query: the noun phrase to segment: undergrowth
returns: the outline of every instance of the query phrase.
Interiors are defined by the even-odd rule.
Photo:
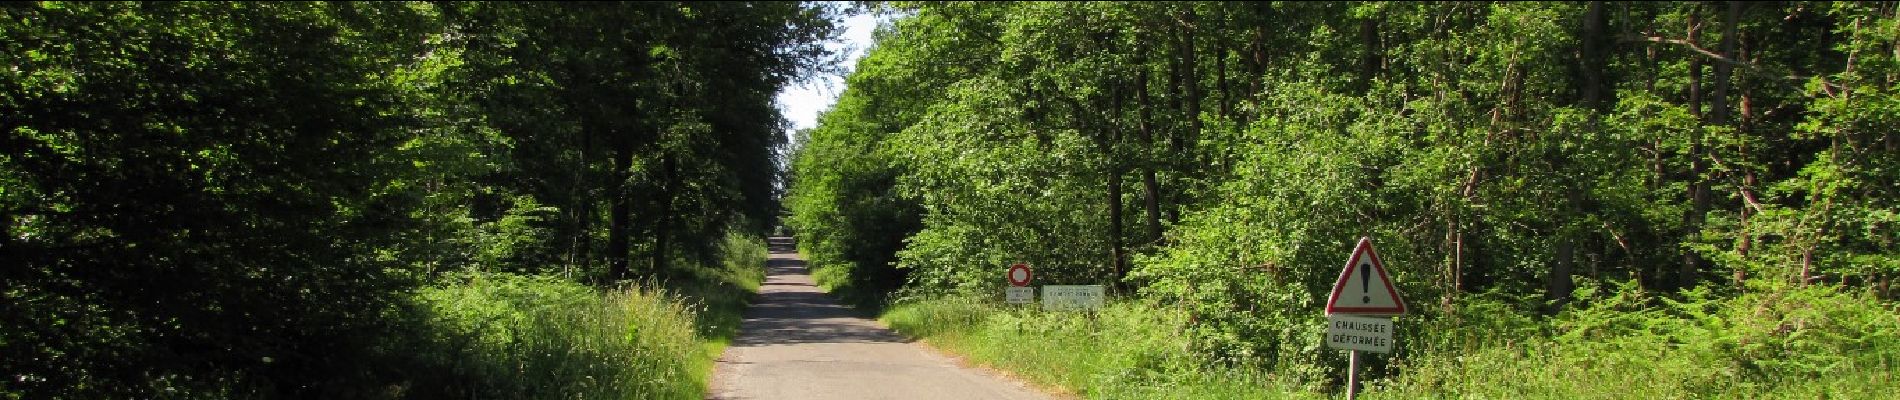
[[[1830,288],[1788,289],[1717,298],[1703,289],[1668,298],[1646,295],[1632,286],[1549,318],[1528,317],[1506,300],[1477,296],[1464,300],[1454,309],[1401,318],[1397,354],[1369,355],[1365,398],[1566,399],[1790,398],[1890,399],[1900,358],[1900,317],[1887,305]],[[1197,349],[1185,333],[1192,324],[1176,309],[1150,301],[1112,302],[1097,313],[1043,312],[1034,307],[1011,307],[986,298],[941,297],[917,299],[891,307],[882,318],[900,332],[1057,390],[1098,399],[1139,399],[1321,398],[1341,395],[1345,370],[1343,352],[1321,347],[1317,330],[1295,350],[1309,354],[1318,373],[1247,358],[1215,358]],[[1317,310],[1286,310],[1288,314],[1310,313],[1312,319],[1323,320]]]
[[[1888,399],[1900,361],[1900,316],[1882,302],[1826,287],[1772,290],[1717,298],[1706,288],[1684,292],[1677,298],[1650,297],[1629,285],[1609,296],[1538,322],[1521,317],[1517,327],[1497,330],[1521,332],[1514,337],[1477,341],[1457,340],[1503,324],[1471,324],[1473,309],[1416,322],[1421,328],[1411,331],[1421,344],[1391,363],[1395,371],[1376,384],[1367,398],[1526,398],[1615,399],[1720,398]]]
[[[1031,307],[1015,307],[969,298],[953,297],[901,303],[891,307],[881,318],[894,329],[983,364],[1007,371],[1055,391],[1102,399],[1160,399],[1183,398],[1234,399],[1318,398],[1322,395],[1296,389],[1298,384],[1259,370],[1207,363],[1185,351],[1190,343],[1180,335],[1185,320],[1138,302],[1111,303],[1097,313],[1043,312]]]
[[[740,315],[764,277],[765,248],[761,241],[736,235],[728,238],[719,267],[686,267],[660,277],[606,291],[557,276],[468,271],[446,279],[446,283],[416,291],[403,321],[407,335],[391,339],[385,352],[394,363],[403,365],[381,398],[616,399],[697,399],[704,396],[713,361],[736,333]]]
[[[471,274],[455,284],[423,290],[416,299],[427,316],[429,339],[417,352],[427,369],[415,371],[414,398],[691,398],[704,386],[691,367],[699,353],[692,309],[662,291],[634,287],[605,293],[555,277],[500,274]]]

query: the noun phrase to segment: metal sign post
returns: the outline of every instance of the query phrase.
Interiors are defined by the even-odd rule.
[[[1359,350],[1349,350],[1349,365],[1346,398],[1348,400],[1355,400],[1358,391],[1360,354]]]

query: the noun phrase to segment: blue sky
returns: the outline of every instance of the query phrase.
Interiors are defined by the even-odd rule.
[[[815,126],[817,115],[830,107],[844,88],[843,76],[825,76],[803,84],[793,84],[780,91],[776,100],[777,105],[782,114],[793,124],[793,129],[805,129]],[[843,22],[845,29],[840,42],[827,43],[827,47],[837,51],[848,51],[842,65],[848,69],[854,67],[857,61],[869,48],[872,41],[872,32],[876,27],[878,18],[870,13],[865,13],[847,18]]]

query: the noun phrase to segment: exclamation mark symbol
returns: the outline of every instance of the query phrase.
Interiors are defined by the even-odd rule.
[[[1371,300],[1369,289],[1369,285],[1372,271],[1369,264],[1361,264],[1359,269],[1361,277],[1362,289],[1362,293],[1366,295],[1362,297],[1362,302],[1369,304]]]

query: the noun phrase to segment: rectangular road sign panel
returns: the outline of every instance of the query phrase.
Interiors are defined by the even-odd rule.
[[[1035,292],[1035,287],[1010,287],[1006,288],[1006,302],[1009,304],[1028,304],[1034,302]]]
[[[1095,311],[1102,306],[1105,299],[1103,285],[1044,285],[1042,292],[1044,309],[1056,311],[1083,310]]]
[[[1328,347],[1339,349],[1388,353],[1392,351],[1394,323],[1390,318],[1366,317],[1343,314],[1328,315],[1327,340]]]

